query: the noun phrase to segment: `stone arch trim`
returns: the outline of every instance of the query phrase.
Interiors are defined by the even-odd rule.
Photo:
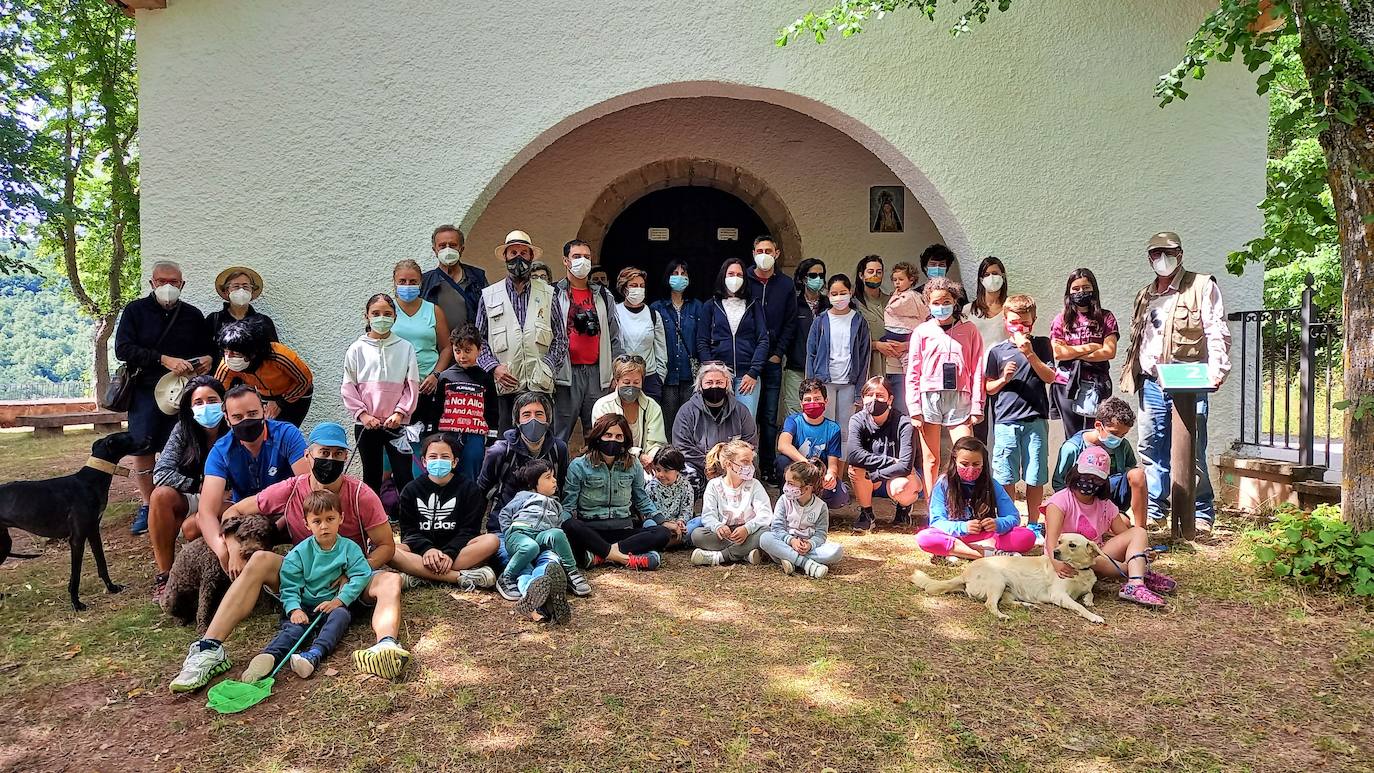
[[[754,209],[781,244],[783,255],[782,266],[793,267],[803,258],[800,232],[787,206],[766,182],[742,167],[720,160],[688,157],[655,161],[620,176],[605,187],[585,214],[578,230],[578,238],[589,243],[595,255],[599,255],[607,232],[617,216],[637,200],[650,193],[668,188],[688,186],[709,187],[732,194]],[[741,240],[751,240],[755,235],[740,234]]]

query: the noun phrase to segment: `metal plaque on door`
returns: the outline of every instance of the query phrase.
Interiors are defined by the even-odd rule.
[[[739,237],[737,228],[717,228],[717,237],[718,241],[737,241]]]
[[[652,227],[648,229],[648,240],[650,241],[665,242],[669,240],[669,229],[661,227]]]

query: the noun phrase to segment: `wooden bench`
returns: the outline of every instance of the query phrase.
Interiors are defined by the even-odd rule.
[[[117,432],[122,430],[122,425],[127,419],[127,413],[100,410],[92,412],[78,412],[19,416],[16,421],[17,426],[33,427],[35,438],[53,437],[62,435],[66,426],[93,424],[96,430],[104,432]]]

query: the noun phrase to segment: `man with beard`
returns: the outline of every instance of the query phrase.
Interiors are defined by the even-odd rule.
[[[329,421],[317,425],[311,433],[305,471],[269,486],[254,495],[243,497],[223,514],[226,520],[260,514],[281,517],[286,534],[279,534],[279,541],[296,544],[312,536],[304,516],[304,501],[312,491],[327,490],[337,495],[342,510],[338,536],[356,542],[375,571],[394,559],[396,541],[378,496],[359,480],[343,474],[349,456],[348,435],[341,425]],[[274,593],[279,589],[283,556],[271,551],[257,551],[245,563],[234,559],[224,568],[233,581],[201,640],[192,643],[182,669],[169,686],[174,693],[195,691],[232,666],[223,642],[253,610],[264,586]],[[397,642],[402,584],[400,573],[374,572],[357,603],[372,610],[372,625],[378,641],[373,647],[353,652],[353,661],[357,670],[390,679],[400,675],[411,656]],[[202,531],[208,540],[213,533],[220,545],[226,544],[232,557],[240,553],[234,536],[225,537],[217,527]]]
[[[495,249],[495,255],[505,263],[508,277],[485,288],[482,292],[475,323],[483,341],[477,365],[492,374],[498,396],[499,430],[503,432],[513,426],[513,406],[515,395],[527,391],[539,392],[552,399],[555,392],[555,375],[561,368],[567,354],[568,342],[563,320],[555,312],[554,291],[547,283],[530,281],[531,263],[542,256],[542,249],[534,245],[527,233],[517,230],[509,233],[505,242]]]

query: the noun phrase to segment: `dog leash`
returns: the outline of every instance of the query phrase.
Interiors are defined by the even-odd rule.
[[[1124,560],[1127,564],[1136,557],[1143,557],[1148,565],[1156,559],[1153,553],[1164,552],[1169,549],[1167,545],[1157,545],[1149,547],[1145,550],[1126,557]],[[1122,577],[1128,579],[1132,578],[1123,570],[1120,564],[1110,556],[1103,553],[1102,555],[1107,558]]]

